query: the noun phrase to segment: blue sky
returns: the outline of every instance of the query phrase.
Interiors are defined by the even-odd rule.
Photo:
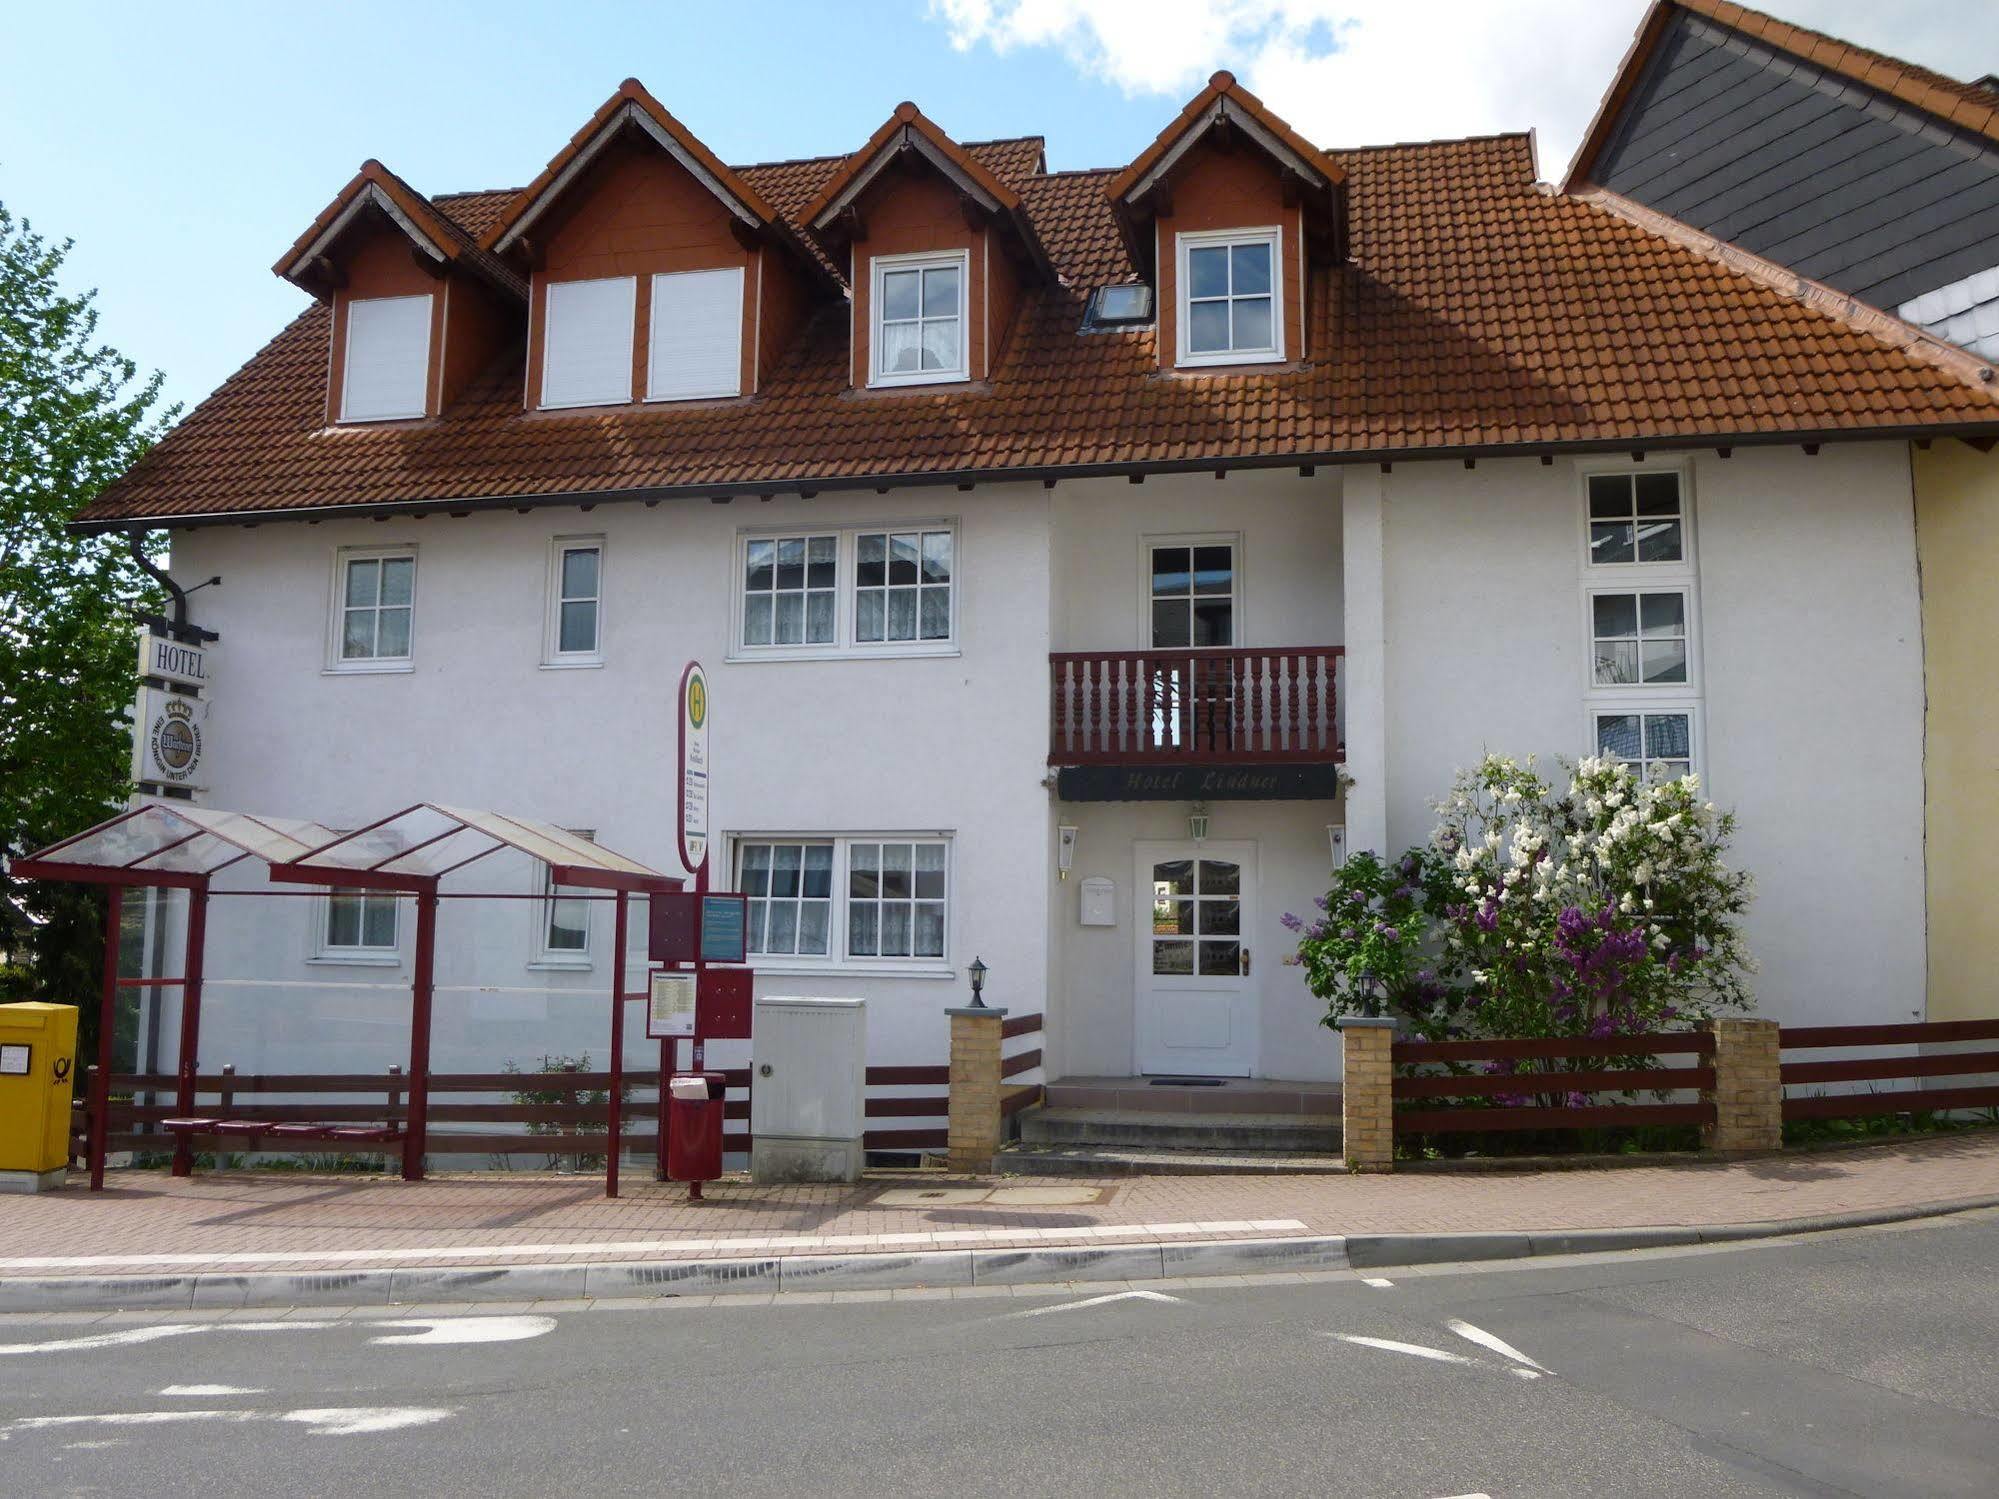
[[[1644,10],[1639,0],[874,0],[683,3],[278,6],[235,3],[70,4],[16,7],[9,19],[7,86],[0,90],[0,201],[50,236],[74,238],[70,283],[100,289],[101,335],[146,367],[166,370],[169,397],[192,404],[225,378],[305,304],[268,267],[366,157],[377,156],[425,192],[523,184],[627,75],[635,75],[727,161],[741,162],[851,150],[907,96],[960,139],[1043,133],[1052,168],[1121,164],[1151,138],[1213,67],[1227,64],[1305,131],[1332,146],[1536,126],[1544,176],[1557,176]],[[1784,16],[1962,75],[1999,67],[1999,6],[1972,0],[1770,0]]]

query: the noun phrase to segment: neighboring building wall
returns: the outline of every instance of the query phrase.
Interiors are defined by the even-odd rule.
[[[1995,265],[1999,223],[1999,149],[1862,86],[1684,12],[1673,17],[1591,175],[1602,186],[1889,311]]]
[[[1941,441],[1912,455],[1926,663],[1926,820],[1929,942],[1929,1020],[1999,1017],[1999,922],[1992,914],[1993,893],[1999,890],[1999,691],[1995,691],[1994,651],[1999,642],[1999,454],[1981,453],[1958,441]]]
[[[675,696],[682,663],[696,656],[708,667],[714,705],[715,831],[941,833],[952,835],[948,957],[924,976],[892,977],[833,964],[760,978],[758,992],[865,996],[875,1061],[916,1064],[945,1060],[946,1006],[966,1001],[962,967],[977,952],[993,968],[993,999],[1025,1013],[1045,1002],[1047,841],[1047,493],[1037,484],[715,504],[703,502],[407,520],[200,529],[175,534],[173,564],[182,577],[224,575],[228,585],[203,596],[199,622],[219,632],[227,664],[206,730],[214,767],[207,803],[354,826],[419,799],[493,807],[595,832],[608,847],[675,872]],[[740,530],[957,519],[958,651],[925,658],[731,662]],[[380,1067],[405,1057],[411,920],[405,907],[400,967],[315,965],[311,902],[223,900],[215,909],[210,976],[349,984],[349,989],[278,988],[256,992],[256,1016],[215,991],[203,1061],[340,1070]],[[437,1067],[489,1067],[589,1045],[602,1060],[610,908],[597,908],[592,972],[529,971],[535,902],[446,903],[440,921],[439,985],[489,985],[495,994],[440,997]],[[364,674],[326,672],[332,580],[339,547],[418,545],[413,670]],[[603,667],[542,669],[551,537],[603,536]],[[466,870],[451,887],[532,890],[533,873],[492,859]],[[732,883],[716,838],[715,884]]]
[[[1747,936],[1763,970],[1755,981],[1761,1014],[1782,1020],[1880,1022],[1921,1017],[1924,989],[1921,642],[1906,451],[1901,444],[1843,445],[1809,458],[1796,448],[1738,449],[1729,460],[1704,452],[1687,460],[1699,571],[1697,620],[1704,662],[1699,762],[1716,803],[1741,815],[1734,857],[1759,881]],[[1592,749],[1584,695],[1590,659],[1582,601],[1584,529],[1577,464],[1522,461],[1400,465],[1384,481],[1389,850],[1426,840],[1435,819],[1429,803],[1485,751],[1539,755],[1554,776],[1553,757]]]

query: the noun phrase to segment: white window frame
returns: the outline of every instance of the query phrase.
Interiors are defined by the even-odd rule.
[[[956,899],[955,834],[947,829],[838,832],[742,831],[727,834],[729,888],[738,889],[743,846],[770,843],[829,843],[834,846],[829,916],[829,951],[827,955],[757,955],[754,965],[759,972],[797,975],[909,977],[946,979],[958,977],[952,963]],[[903,957],[849,954],[849,909],[852,846],[884,843],[941,844],[944,851],[944,953],[939,957]]]
[[[431,384],[431,341],[435,318],[434,297],[428,293],[372,298],[346,298],[343,304],[344,328],[341,396],[339,421],[343,424],[361,424],[418,419],[427,417]],[[392,303],[423,302],[423,341],[420,359],[422,369],[416,409],[360,415],[352,414],[352,373],[354,369],[354,314],[359,307]]]
[[[732,583],[734,625],[732,639],[736,651],[748,657],[812,658],[841,650],[843,642],[841,620],[843,591],[851,585],[850,566],[845,554],[851,549],[839,528],[803,526],[770,531],[747,531],[739,534],[735,550],[736,563]],[[748,608],[753,597],[769,597],[772,601],[774,635],[777,598],[794,593],[801,595],[808,615],[811,594],[822,591],[810,588],[758,590],[754,592],[748,586],[749,553],[754,544],[802,540],[807,548],[808,583],[812,541],[831,539],[834,548],[833,621],[832,639],[821,641],[752,643],[748,639]]]
[[[548,549],[544,641],[542,667],[550,669],[595,668],[604,665],[605,585],[606,546],[603,535],[553,536]],[[563,562],[567,552],[591,550],[597,553],[594,647],[586,651],[565,651],[561,649],[561,625],[563,604],[568,601],[563,594]]]
[[[739,397],[742,393],[742,354],[744,306],[747,279],[742,266],[723,266],[676,272],[659,272],[652,275],[648,314],[648,340],[645,401],[650,402],[672,402]],[[692,275],[705,276],[725,275],[734,277],[733,360],[727,381],[712,387],[662,394],[657,389],[657,353],[661,345],[660,333],[661,283]]]
[[[633,401],[635,378],[632,368],[635,358],[637,276],[575,278],[544,283],[541,300],[541,333],[540,410],[583,409],[629,404]],[[548,397],[548,374],[555,322],[554,310],[558,288],[621,282],[628,290],[625,375],[622,393],[608,397],[593,396],[577,400],[551,401]]]
[[[595,893],[570,886],[566,891],[556,885],[552,866],[538,865],[541,899],[532,906],[538,921],[533,936],[533,957],[527,966],[532,970],[564,970],[587,971],[594,967],[593,952],[596,900],[582,899],[584,944],[580,949],[556,948],[551,945],[549,939],[557,904],[563,900]],[[595,829],[567,829],[575,836],[594,843],[596,836]]]
[[[1285,346],[1286,327],[1283,255],[1283,232],[1281,226],[1262,226],[1237,229],[1183,232],[1176,235],[1175,333],[1177,366],[1191,368],[1281,362],[1287,357]],[[1271,250],[1272,347],[1267,350],[1193,353],[1189,346],[1189,313],[1191,282],[1189,268],[1190,250],[1260,242],[1268,244]]]
[[[931,251],[872,257],[870,275],[869,382],[870,387],[891,387],[964,382],[970,379],[970,250],[943,252]],[[884,371],[881,364],[883,285],[887,273],[899,270],[919,270],[946,266],[955,267],[959,273],[959,361],[953,369],[894,373]]]
[[[1152,553],[1158,548],[1229,546],[1232,554],[1232,586],[1231,591],[1233,648],[1243,645],[1246,635],[1245,623],[1247,615],[1244,556],[1244,534],[1240,532],[1147,534],[1140,538],[1139,557],[1139,648],[1146,650],[1178,648],[1153,646],[1152,642],[1153,566]]]
[[[1608,459],[1575,463],[1577,541],[1581,587],[1580,631],[1583,713],[1582,754],[1598,755],[1598,720],[1607,714],[1687,714],[1689,722],[1689,752],[1692,770],[1706,778],[1703,663],[1696,517],[1691,464],[1684,459],[1644,462]],[[1683,683],[1641,683],[1599,684],[1595,679],[1595,599],[1601,595],[1675,593],[1682,596],[1687,653],[1687,680]],[[1677,561],[1600,563],[1591,556],[1589,490],[1592,476],[1625,475],[1671,472],[1678,481],[1682,555]]]
[[[730,662],[859,659],[891,657],[952,657],[961,654],[960,631],[964,575],[963,530],[956,519],[914,518],[833,525],[796,525],[747,528],[737,533],[730,590],[731,626]],[[858,541],[863,534],[945,532],[951,537],[951,568],[948,635],[943,639],[900,641],[863,641],[858,638]],[[835,616],[834,640],[830,643],[753,645],[745,643],[746,585],[748,549],[750,541],[836,535]]]
[[[415,542],[388,546],[335,548],[332,560],[324,674],[364,674],[405,673],[413,670],[417,598],[421,567]],[[404,655],[349,658],[342,655],[344,632],[348,565],[353,562],[407,558],[412,564],[410,609],[411,623],[408,651]]]
[[[1643,778],[1651,761],[1643,755],[1644,717],[1685,715],[1688,720],[1688,759],[1690,770],[1705,777],[1704,732],[1703,715],[1699,702],[1688,697],[1669,701],[1623,702],[1598,702],[1591,705],[1588,714],[1587,754],[1596,755],[1602,752],[1598,747],[1599,720],[1606,716],[1640,715],[1640,758],[1625,761]]]
[[[315,922],[312,962],[320,964],[358,966],[398,966],[402,961],[401,946],[404,934],[401,921],[401,898],[397,892],[337,887],[326,890],[310,904]],[[386,945],[340,945],[332,942],[330,928],[335,896],[351,896],[369,900],[385,900],[391,904],[395,928],[393,941]],[[363,909],[362,929],[365,933],[366,913]]]

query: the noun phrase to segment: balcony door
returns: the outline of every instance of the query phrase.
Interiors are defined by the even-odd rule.
[[[1257,888],[1255,844],[1212,842],[1197,844],[1139,843],[1136,849],[1137,932],[1136,1061],[1142,1075],[1250,1076],[1257,1052],[1258,1004],[1246,934],[1253,930],[1249,904]]]
[[[1236,550],[1232,541],[1189,539],[1159,540],[1148,544],[1150,649],[1157,651],[1231,648],[1236,642],[1237,575]],[[1153,738],[1156,749],[1205,750],[1230,748],[1233,708],[1230,663],[1190,655],[1183,661],[1163,661],[1152,666]]]

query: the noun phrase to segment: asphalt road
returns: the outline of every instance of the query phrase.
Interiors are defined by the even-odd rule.
[[[0,1490],[19,1495],[646,1494],[1303,1494],[1427,1499],[1463,1495],[1994,1495],[1999,1484],[1999,1212],[1923,1224],[1699,1252],[1665,1251],[1434,1271],[1184,1284],[1113,1300],[1121,1287],[841,1303],[806,1296],[612,1306],[246,1314],[233,1321],[111,1320],[85,1325],[0,1319]]]

